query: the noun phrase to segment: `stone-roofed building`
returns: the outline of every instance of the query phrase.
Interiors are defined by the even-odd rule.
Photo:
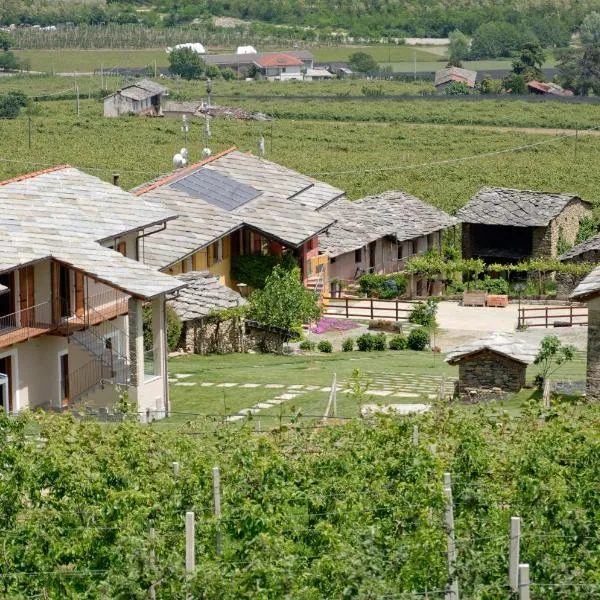
[[[455,83],[465,83],[470,88],[474,88],[476,83],[477,73],[476,71],[469,70],[457,67],[448,67],[435,73],[434,87],[439,91],[441,91],[450,84]]]
[[[463,399],[474,400],[480,397],[488,397],[496,393],[516,393],[525,386],[527,366],[533,363],[538,352],[536,347],[508,334],[495,334],[487,338],[466,343],[451,350],[446,356],[445,360],[450,364],[459,366],[459,377],[457,387],[457,392]]]
[[[183,324],[180,346],[186,351],[199,354],[240,352],[244,350],[244,330],[241,318],[230,318],[222,320],[218,315],[224,311],[244,306],[247,302],[240,294],[221,283],[218,277],[207,271],[183,273],[175,277],[187,286],[170,299],[169,303],[181,320]]]
[[[390,191],[379,195],[367,197],[353,202],[343,198],[336,200],[321,210],[336,219],[336,223],[319,237],[319,250],[329,258],[329,277],[350,281],[366,273],[387,274],[402,271],[411,256],[424,253],[431,249],[441,249],[441,237],[444,230],[457,224],[457,219],[438,209],[402,191]],[[423,280],[411,276],[409,290],[412,295],[424,295],[427,291]]]
[[[597,267],[584,278],[571,295],[571,299],[573,300],[587,303],[588,313],[587,367],[586,386],[586,393],[589,400],[596,401],[600,401],[600,267]]]
[[[146,79],[142,79],[131,83],[104,98],[104,117],[118,117],[124,114],[136,113],[154,116],[162,115],[161,109],[162,97],[168,94],[168,88]]]
[[[462,252],[464,258],[481,258],[488,263],[504,262],[514,263],[531,258],[557,258],[560,236],[567,244],[573,244],[579,228],[580,219],[592,215],[592,207],[590,203],[573,194],[520,190],[505,188],[483,188],[456,215],[462,222]]]
[[[558,258],[561,262],[574,264],[581,263],[600,264],[600,234],[599,234],[573,247]],[[565,297],[569,296],[584,278],[584,276],[573,273],[556,273],[556,279],[558,290],[558,295]]]
[[[8,389],[0,390],[7,411],[14,412],[38,407],[65,408],[78,401],[105,407],[118,399],[120,389],[126,388],[145,418],[164,416],[168,409],[164,315],[165,295],[185,285],[137,261],[139,240],[164,226],[177,216],[140,200],[127,192],[71,167],[62,166],[0,182],[0,229],[3,233],[0,255],[0,285],[7,290],[0,297],[0,372]],[[150,355],[144,353],[142,315],[143,304],[151,306],[153,342]]]
[[[168,228],[147,239],[144,246],[143,261],[172,274],[183,272],[208,270],[221,278],[222,282],[231,287],[235,286],[231,273],[232,259],[243,254],[292,252],[297,259],[308,286],[328,259],[318,256],[318,235],[332,225],[335,219],[326,213],[317,210],[343,195],[343,191],[266,160],[240,152],[232,148],[220,154],[132,190],[155,207],[178,213],[180,218]]]

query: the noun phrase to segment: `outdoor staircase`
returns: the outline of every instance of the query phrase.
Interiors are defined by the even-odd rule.
[[[321,299],[324,293],[324,280],[322,272],[307,279],[305,286],[317,296]]]

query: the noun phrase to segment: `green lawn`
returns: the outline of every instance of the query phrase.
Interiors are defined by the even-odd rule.
[[[299,413],[303,422],[313,422],[324,414],[330,393],[323,388],[330,387],[335,373],[338,382],[337,413],[338,417],[353,418],[358,415],[359,406],[356,400],[341,391],[352,381],[353,371],[357,368],[361,373],[363,382],[370,382],[362,403],[430,403],[435,400],[429,396],[437,393],[441,379],[445,377],[447,393],[451,393],[454,379],[458,376],[458,369],[445,363],[442,356],[426,352],[401,351],[403,352],[345,353],[338,352],[328,355],[283,356],[252,354],[236,354],[220,356],[188,356],[171,359],[169,366],[171,381],[170,391],[173,416],[165,423],[176,424],[189,421],[200,415],[220,420],[241,410],[272,399],[284,393],[294,393],[299,390],[289,386],[302,386],[302,393],[273,408],[265,408],[252,418],[257,427],[271,428],[281,422],[288,422]],[[564,366],[553,376],[554,380],[583,380],[585,372],[585,356],[579,353],[574,362]],[[513,398],[500,404],[511,413],[518,413],[522,405],[530,399],[539,399],[539,394],[531,389],[525,389]],[[528,377],[531,381],[537,371],[535,367],[529,367]],[[305,391],[306,386],[320,386],[317,390]],[[393,390],[390,394],[383,396],[375,392]],[[259,387],[242,387],[243,384],[259,384]],[[236,384],[221,387],[218,384]],[[203,387],[202,383],[215,385]],[[407,395],[414,390],[414,397]],[[422,389],[427,386],[427,395]]]

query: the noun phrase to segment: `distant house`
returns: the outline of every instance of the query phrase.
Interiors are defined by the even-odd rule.
[[[322,68],[307,68],[304,76],[304,80],[309,81],[320,81],[334,78],[335,76],[326,69]]]
[[[168,88],[146,79],[142,79],[123,87],[119,90],[108,96],[104,99],[104,117],[118,117],[124,114],[136,113],[154,116],[161,115],[161,108],[162,98],[168,94]]]
[[[168,304],[172,307],[183,323],[180,346],[188,352],[200,354],[238,352],[244,351],[244,328],[242,320],[229,318],[223,321],[219,321],[218,314],[229,309],[241,307],[248,302],[239,293],[224,285],[217,276],[207,271],[197,272],[194,271],[177,275],[177,279],[186,284],[185,288],[168,300]]]
[[[214,65],[220,68],[232,68],[238,74],[238,78],[243,78],[247,77],[250,69],[254,64],[255,60],[271,55],[273,53],[263,53],[260,52],[256,53],[208,54],[202,57],[208,65]],[[312,53],[306,50],[290,50],[285,52],[286,55],[291,56],[301,61],[305,68],[313,68],[314,62],[314,57]]]
[[[482,395],[487,395],[494,392],[515,393],[521,390],[526,384],[526,371],[529,364],[533,363],[538,352],[537,348],[512,336],[504,334],[495,334],[490,337],[465,344],[451,350],[444,359],[450,364],[459,366],[458,393],[464,399],[473,400]]]
[[[300,59],[290,55],[282,53],[271,54],[255,58],[254,64],[260,77],[269,80],[278,80],[282,81],[289,80],[303,80],[304,63]]]
[[[329,278],[351,281],[366,273],[387,274],[402,271],[410,257],[435,249],[441,250],[443,230],[458,224],[458,220],[444,212],[406,193],[399,191],[390,191],[380,195],[368,197],[352,202],[341,198],[319,210],[337,220],[335,224],[319,236],[319,250],[329,258]],[[426,295],[426,281],[411,276],[409,292],[413,295]]]
[[[327,257],[319,256],[319,235],[333,224],[335,217],[317,210],[322,206],[344,195],[343,191],[292,170],[263,159],[240,152],[234,148],[139,187],[132,191],[157,207],[177,213],[179,217],[170,227],[151,236],[145,241],[143,259],[147,264],[172,274],[206,270],[219,277],[222,283],[235,289],[237,283],[232,276],[232,263],[238,256],[250,254],[280,256],[288,252],[297,260],[305,285],[313,288],[318,280],[326,278]]]
[[[437,72],[436,71],[434,85],[438,91],[442,91],[448,85],[455,82],[464,83],[470,88],[475,88],[477,73],[478,72],[456,67],[450,67]]]
[[[514,263],[534,257],[556,258],[558,254],[558,242],[561,237],[568,244],[573,244],[578,233],[580,218],[592,216],[592,205],[574,194],[560,193],[552,193],[504,188],[483,188],[456,215],[462,222],[462,253],[464,258],[481,258],[488,263],[501,262]]]
[[[548,82],[539,82],[534,80],[527,83],[528,88],[530,92],[543,95],[564,96],[574,96],[574,93],[570,90],[564,89],[559,85],[554,83]]]

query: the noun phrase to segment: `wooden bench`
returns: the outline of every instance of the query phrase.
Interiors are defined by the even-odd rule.
[[[467,291],[463,292],[463,296],[462,303],[463,306],[486,306],[487,294],[485,291],[475,290],[473,291]]]

